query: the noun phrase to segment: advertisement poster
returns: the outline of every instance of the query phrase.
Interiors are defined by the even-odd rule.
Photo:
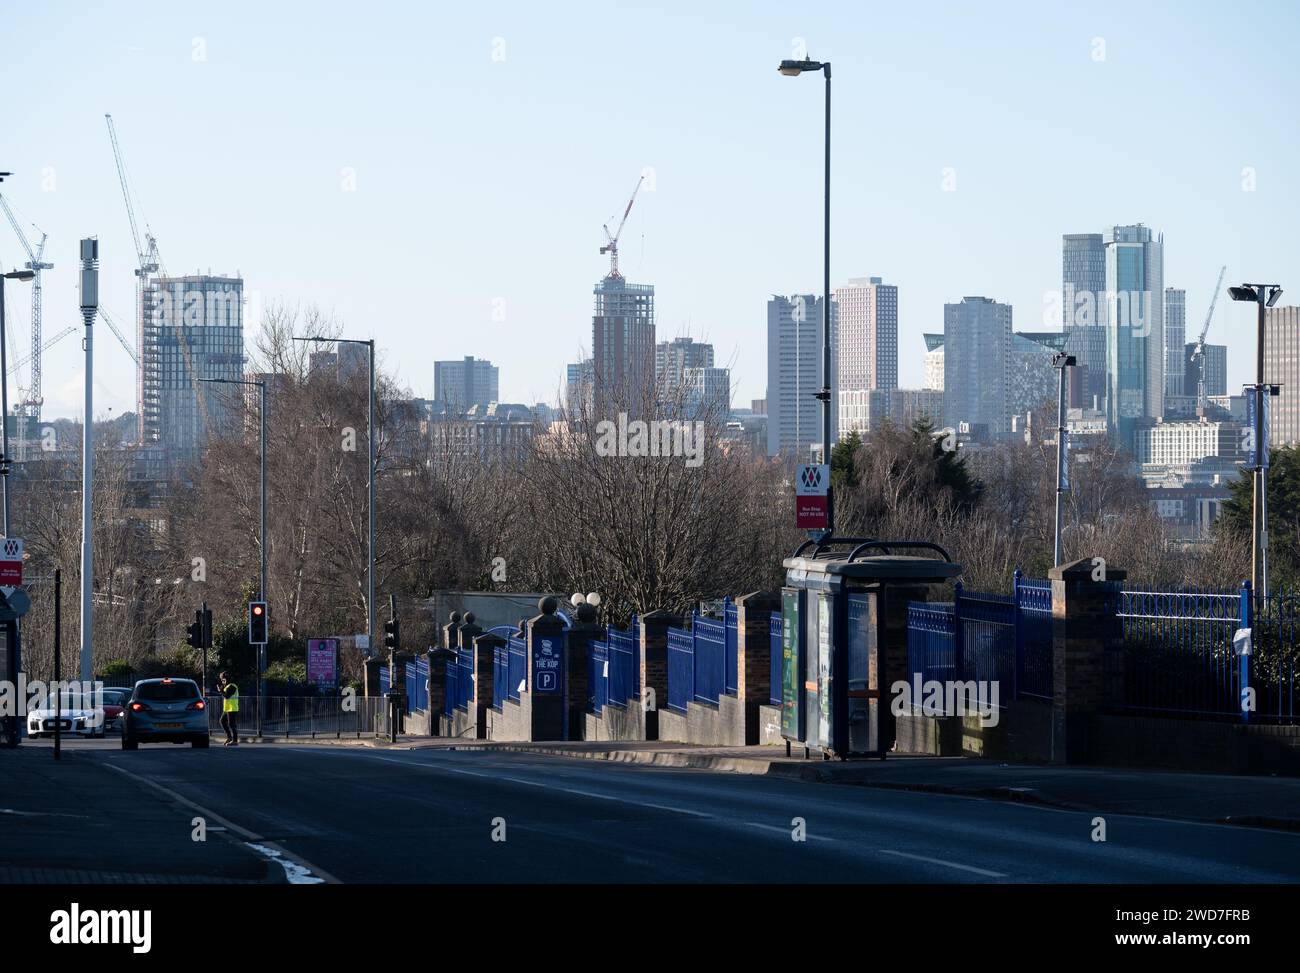
[[[322,687],[338,687],[338,639],[334,638],[308,639],[307,652],[307,681]]]

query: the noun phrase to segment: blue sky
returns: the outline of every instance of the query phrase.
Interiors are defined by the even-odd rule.
[[[1165,282],[1188,290],[1189,331],[1198,330],[1220,265],[1229,278],[1280,280],[1300,302],[1300,134],[1293,117],[1300,86],[1300,9],[1289,3],[800,3],[254,3],[126,2],[100,7],[55,0],[38,5],[0,4],[0,84],[5,92],[0,168],[15,171],[3,190],[22,215],[49,233],[45,334],[78,322],[74,267],[78,237],[100,236],[105,306],[131,321],[134,256],[103,115],[112,112],[137,194],[170,272],[240,273],[263,301],[315,302],[344,321],[348,335],[377,338],[383,361],[415,395],[431,395],[434,358],[488,357],[500,366],[503,400],[551,400],[590,334],[591,287],[606,271],[601,224],[621,210],[640,172],[653,170],[623,233],[621,264],[630,280],[657,285],[658,335],[711,339],[732,373],[737,405],[765,393],[765,301],[770,294],[821,289],[821,80],[781,78],[774,68],[802,39],[812,57],[834,62],[833,283],[872,274],[900,286],[900,383],[922,384],[922,331],[941,329],[943,303],[976,293],[1012,303],[1017,329],[1043,328],[1044,294],[1060,287],[1060,234],[1140,221],[1166,234]],[[46,416],[80,415],[81,350],[72,336],[45,355]],[[134,365],[102,328],[97,341],[97,413],[134,409]],[[1230,384],[1249,380],[1254,319],[1223,297],[1210,336],[1230,344]],[[21,356],[28,349],[26,285],[10,285],[10,328]],[[0,260],[7,269],[23,259],[9,226],[0,226]],[[945,169],[955,170],[956,191],[944,191]],[[345,168],[355,173],[355,191],[343,191]],[[1256,188],[1242,191],[1248,166]]]

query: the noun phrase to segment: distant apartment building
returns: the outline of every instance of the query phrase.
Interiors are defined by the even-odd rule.
[[[681,400],[685,416],[694,419],[707,419],[718,422],[726,421],[730,413],[730,369],[711,367],[688,367],[683,370],[680,386],[682,390]]]
[[[521,458],[532,441],[537,427],[534,414],[527,405],[495,402],[483,409],[476,405],[466,410],[447,409],[441,402],[435,402],[430,417],[419,422],[420,431],[429,438],[435,455],[482,460],[506,460]]]
[[[839,391],[840,435],[844,437],[855,431],[864,436],[877,431],[885,421],[898,426],[910,427],[919,420],[926,419],[937,429],[941,424],[944,394],[940,389],[894,389],[846,390]]]
[[[925,388],[930,389],[944,390],[944,366],[943,333],[925,333],[923,337],[927,348],[924,358]]]
[[[237,426],[237,410],[221,385],[203,384],[199,380],[216,378],[242,380],[244,359],[242,278],[196,275],[180,277],[156,277],[142,287],[137,332],[139,355],[137,390],[140,446],[161,448],[170,464],[196,461],[211,432],[231,433]]]
[[[357,376],[364,378],[368,374],[369,362],[369,349],[362,345],[350,341],[336,343],[332,349],[310,352],[308,360],[308,377],[326,377],[332,381],[348,381]]]
[[[1059,376],[1052,363],[1054,356],[1064,348],[1068,337],[1062,332],[1014,332],[1012,338],[1011,352],[1008,356],[1006,382],[1009,415],[1027,417],[1031,414],[1041,414],[1044,407],[1054,416],[1059,395]]]
[[[896,286],[883,283],[880,277],[851,278],[846,286],[834,289],[834,299],[838,316],[837,351],[837,388],[842,389],[890,389],[898,386],[898,295]]]
[[[655,325],[653,285],[630,284],[620,275],[611,274],[602,279],[593,289],[594,307],[592,329],[592,374],[594,409],[602,416],[616,405],[621,409],[639,409],[645,395],[650,394],[655,374]]]
[[[944,307],[944,394],[943,425],[956,428],[965,422],[972,427],[983,426],[994,436],[1009,432],[1009,400],[1007,384],[1007,363],[1012,350],[1012,307],[985,297],[974,296]]]
[[[1105,316],[1106,346],[1106,411],[1112,435],[1122,445],[1132,449],[1136,427],[1156,420],[1163,413],[1164,384],[1163,234],[1153,235],[1149,228],[1138,224],[1111,227],[1102,234],[1105,248],[1106,286]]]
[[[454,410],[466,410],[475,406],[485,409],[499,398],[499,369],[489,361],[467,356],[460,360],[438,361],[434,362],[434,399]]]
[[[566,368],[565,409],[570,418],[592,411],[593,359],[585,359],[580,362],[568,364]]]
[[[711,343],[698,342],[689,337],[680,337],[667,341],[661,341],[656,344],[655,357],[655,377],[661,387],[673,387],[680,384],[684,370],[688,368],[710,368],[714,366],[714,347]]]
[[[813,295],[774,296],[767,303],[767,447],[769,455],[791,455],[806,460],[811,454],[811,446],[823,442],[821,404],[814,396],[822,386],[822,358],[823,298]],[[836,307],[832,301],[830,323],[832,406],[835,402],[837,320]],[[837,409],[831,408],[832,443],[836,440]]]
[[[1241,424],[1233,421],[1213,421],[1204,418],[1184,421],[1158,421],[1151,425],[1135,428],[1134,452],[1144,478],[1151,485],[1171,486],[1190,483],[1209,483],[1222,482],[1236,475],[1237,467],[1245,458],[1242,448]]]
[[[1062,315],[1067,353],[1074,355],[1078,363],[1075,370],[1078,386],[1072,397],[1078,401],[1078,407],[1097,408],[1104,398],[1106,390],[1106,349],[1103,304],[1105,300],[1106,280],[1105,246],[1101,233],[1063,234],[1062,243]]]
[[[1185,394],[1186,296],[1185,290],[1167,287],[1164,292],[1164,316],[1165,396],[1180,396]]]
[[[1300,445],[1300,306],[1279,306],[1267,310],[1265,321],[1265,382],[1281,386],[1280,395],[1273,397],[1270,406],[1270,445],[1276,447]]]

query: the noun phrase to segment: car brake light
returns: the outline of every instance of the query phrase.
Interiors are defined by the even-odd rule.
[[[161,681],[165,684],[170,684],[173,680],[169,677],[164,677]]]
[[[201,700],[190,703],[187,707],[188,710],[204,710],[206,706],[205,702]]]
[[[144,711],[148,711],[149,707],[145,704],[140,702],[131,702],[131,710],[137,712]]]

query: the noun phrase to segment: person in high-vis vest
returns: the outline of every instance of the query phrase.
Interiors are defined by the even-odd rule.
[[[228,673],[223,671],[219,675],[219,687],[223,698],[220,722],[227,736],[224,746],[238,746],[238,731],[239,693],[237,685],[229,681]]]

